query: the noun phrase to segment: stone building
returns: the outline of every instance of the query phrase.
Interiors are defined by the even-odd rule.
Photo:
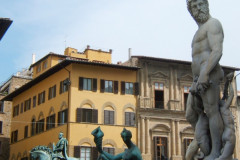
[[[6,160],[9,158],[10,148],[10,143],[11,129],[10,131],[11,125],[12,105],[13,104],[9,101],[1,101],[2,98],[11,93],[23,85],[31,80],[31,75],[27,75],[26,73],[28,72],[24,71],[24,72],[20,72],[13,76],[8,80],[1,86],[0,87],[0,160]]]
[[[141,68],[138,73],[138,80],[140,87],[140,93],[138,103],[138,144],[145,160],[164,160],[164,157],[173,160],[180,160],[184,159],[187,147],[194,137],[194,132],[190,125],[185,118],[186,103],[189,90],[193,80],[191,69],[191,63],[186,61],[139,56],[132,56],[129,61],[125,62],[123,65],[136,66]],[[231,109],[235,118],[236,128],[239,127],[238,115],[236,101],[236,96],[235,97],[231,105]],[[240,158],[239,147],[239,130],[236,130],[237,140],[234,156],[236,158]],[[239,70],[238,68],[228,67],[223,67],[225,74]],[[236,80],[233,82],[235,94],[236,95]],[[223,90],[224,81],[221,85],[221,90]]]

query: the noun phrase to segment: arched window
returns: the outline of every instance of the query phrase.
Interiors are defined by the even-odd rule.
[[[127,108],[125,111],[125,125],[128,126],[135,126],[135,112],[131,109],[133,108]]]
[[[83,122],[94,123],[98,123],[98,111],[97,109],[93,109],[92,105],[88,104],[84,104],[83,106],[82,104],[82,108],[77,108],[77,111],[76,122]]]
[[[109,124],[113,125],[114,123],[114,111],[112,107],[110,106],[106,107],[104,109],[104,124]]]

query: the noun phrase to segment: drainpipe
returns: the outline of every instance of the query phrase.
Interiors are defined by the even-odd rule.
[[[69,140],[70,134],[70,125],[69,127],[70,121],[70,109],[71,111],[70,106],[70,95],[71,89],[70,84],[71,86],[70,74],[71,72],[66,68],[62,66],[62,68],[66,70],[68,73],[68,77],[69,81],[66,83],[68,86],[68,101],[67,99],[68,103],[67,101],[68,109],[68,113],[67,128],[67,132],[66,136],[67,140]],[[69,144],[68,146],[68,153],[69,151]]]

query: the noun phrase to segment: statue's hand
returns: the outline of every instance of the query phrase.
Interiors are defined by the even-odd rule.
[[[205,92],[205,91],[209,86],[210,82],[209,84],[209,76],[206,74],[201,74],[198,79],[196,89],[197,87],[197,92],[201,94]]]

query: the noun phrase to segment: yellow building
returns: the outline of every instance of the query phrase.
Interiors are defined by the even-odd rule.
[[[135,118],[138,91],[137,74],[138,67],[133,67],[111,64],[111,49],[108,53],[100,50],[93,50],[88,47],[82,54],[75,49],[71,48],[66,49],[64,55],[50,53],[29,67],[33,70],[33,80],[21,87],[4,98],[5,101],[12,101],[13,105],[11,135],[10,160],[28,159],[30,150],[37,145],[45,145],[51,147],[52,143],[58,141],[58,135],[61,130],[69,141],[68,150],[69,157],[91,157],[91,159],[95,159],[96,152],[91,131],[100,126],[105,135],[103,138],[103,146],[105,150],[116,154],[122,152],[126,147],[121,138],[120,134],[124,127],[133,133],[132,141],[137,144],[137,132]]]

